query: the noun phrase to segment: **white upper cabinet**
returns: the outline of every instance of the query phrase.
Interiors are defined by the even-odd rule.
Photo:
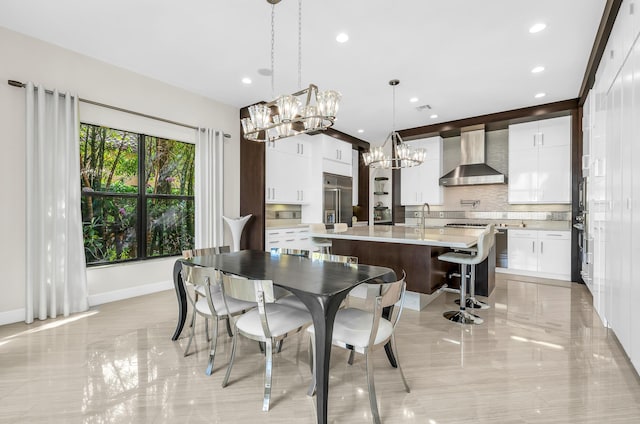
[[[426,159],[422,164],[414,167],[401,169],[401,205],[420,205],[427,203],[434,205],[438,205],[443,203],[443,189],[439,183],[439,179],[442,175],[442,157],[443,153],[442,144],[442,138],[438,136],[407,142],[414,148],[422,148],[426,150]]]
[[[508,189],[509,203],[571,203],[571,116],[565,116],[509,126],[509,184]]]
[[[272,204],[305,204],[311,201],[310,197],[311,177],[311,162],[312,158],[311,147],[305,136],[296,136],[274,142],[266,142],[265,167],[265,202]]]
[[[352,162],[352,148],[350,143],[344,142],[335,138],[323,135],[323,158],[349,164],[350,166]]]
[[[352,177],[353,170],[352,167],[352,145],[348,143],[323,134],[314,137],[322,137],[323,167],[323,172],[325,172]]]

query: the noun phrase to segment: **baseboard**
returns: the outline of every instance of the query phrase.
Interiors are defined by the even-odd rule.
[[[131,287],[126,289],[117,290],[88,296],[89,303],[90,307],[98,305],[112,302],[149,294],[171,289],[174,287],[173,281],[169,280],[145,285]]]
[[[405,292],[404,306],[405,308],[416,311],[419,311],[423,309],[430,303],[438,297],[442,292],[435,292],[431,295],[408,291]]]
[[[534,271],[520,270],[505,268],[496,268],[496,273],[499,273],[516,275],[546,279],[550,279],[564,281],[571,281],[570,275],[559,274],[555,274],[539,272]]]
[[[102,304],[126,299],[172,289],[174,285],[172,280],[165,281],[108,292],[89,296],[88,300],[90,307]],[[20,322],[24,322],[26,314],[25,308],[15,310],[0,312],[0,325],[5,325]]]
[[[25,308],[16,309],[16,310],[0,312],[0,325],[4,325],[11,324],[19,322],[24,322],[26,314]]]

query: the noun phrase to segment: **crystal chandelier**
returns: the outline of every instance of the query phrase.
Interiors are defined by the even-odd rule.
[[[320,131],[331,127],[334,123],[341,96],[339,92],[331,90],[320,92],[315,84],[311,84],[307,87],[291,94],[283,95],[269,102],[261,102],[248,107],[249,116],[241,119],[244,137],[249,140],[260,142],[272,141],[300,134]],[[266,0],[272,5],[271,18],[271,89],[273,98],[274,86],[274,42],[275,36],[274,27],[275,5],[282,0]],[[298,1],[298,89],[301,85],[301,0]]]
[[[382,146],[372,147],[370,151],[363,154],[363,158],[365,165],[373,168],[398,169],[416,166],[421,164],[425,159],[426,153],[425,149],[414,149],[404,142],[400,136],[395,130],[395,87],[399,84],[399,80],[395,79],[388,82],[393,88],[393,123],[392,130],[385,140]],[[385,147],[390,140],[392,144],[392,153],[389,157],[384,151]]]

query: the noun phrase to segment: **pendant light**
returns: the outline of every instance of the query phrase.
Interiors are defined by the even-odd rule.
[[[388,82],[393,88],[393,117],[392,130],[384,141],[383,145],[371,148],[370,151],[363,154],[363,158],[365,165],[372,168],[395,169],[407,168],[419,165],[425,160],[426,154],[426,150],[412,148],[402,140],[401,136],[395,130],[395,88],[401,81],[394,79]],[[385,147],[391,141],[392,148],[391,157],[385,153]]]

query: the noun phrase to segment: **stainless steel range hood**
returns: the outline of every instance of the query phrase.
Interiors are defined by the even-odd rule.
[[[440,178],[439,183],[443,186],[459,186],[489,184],[504,184],[508,181],[505,176],[485,163],[485,137],[484,125],[461,128],[461,164],[445,175]]]

